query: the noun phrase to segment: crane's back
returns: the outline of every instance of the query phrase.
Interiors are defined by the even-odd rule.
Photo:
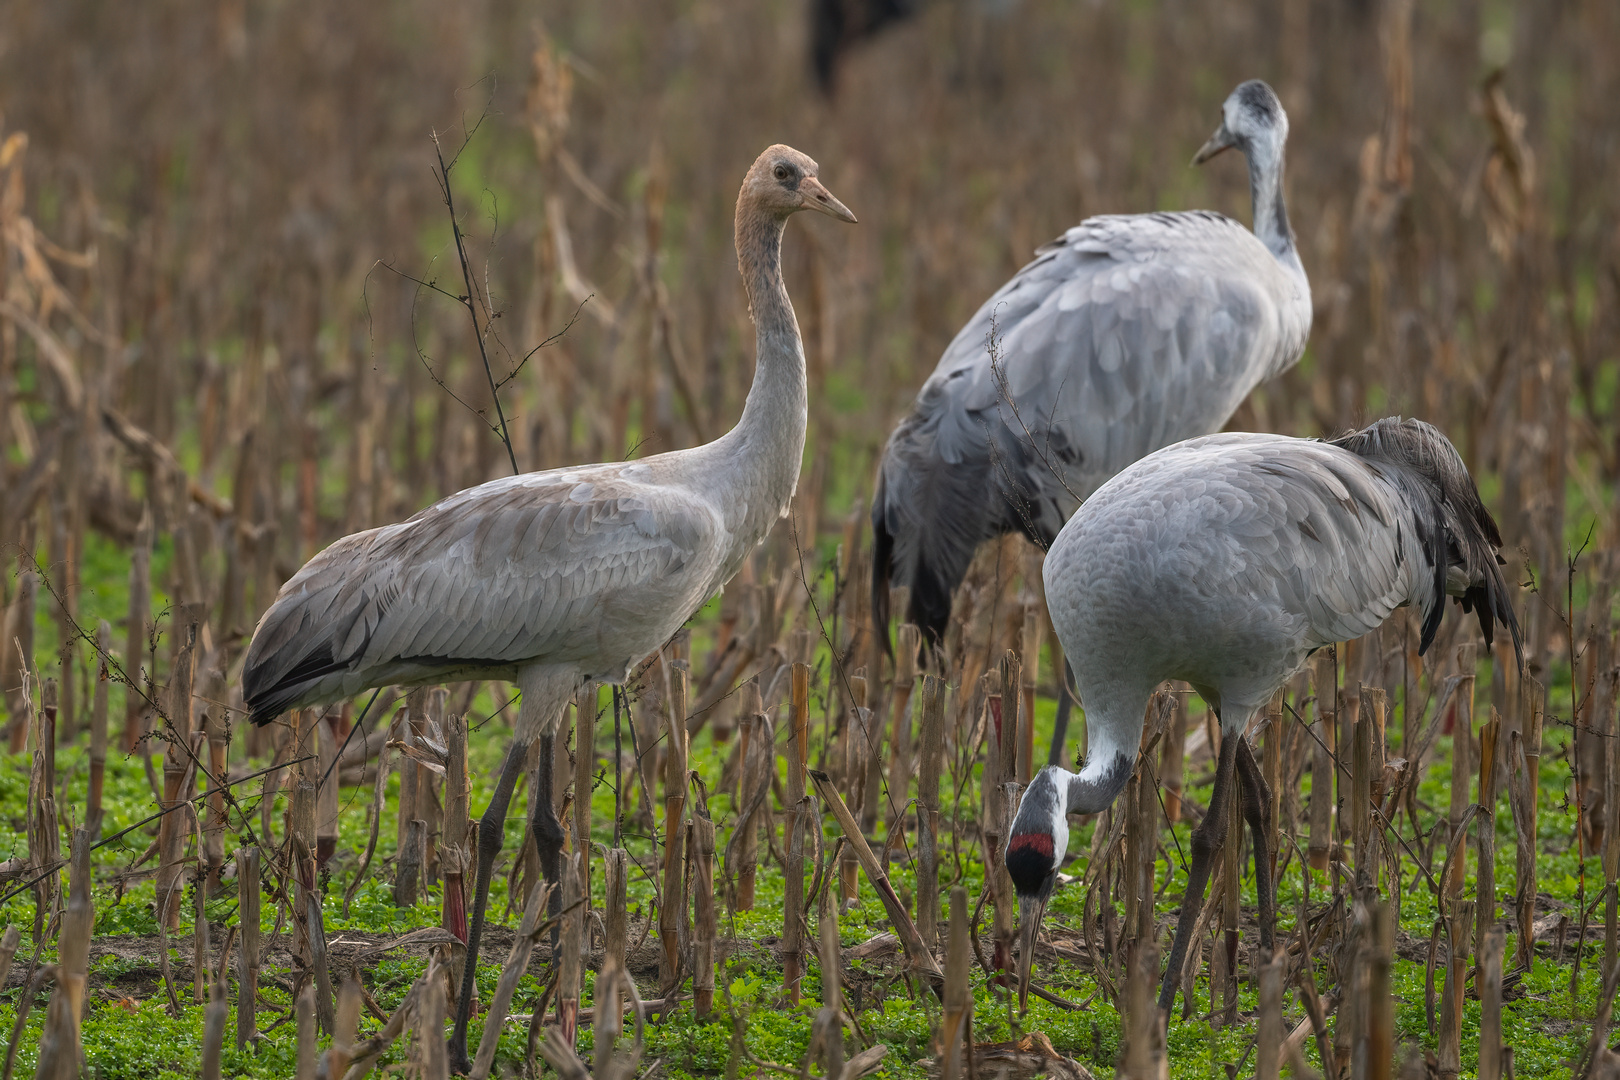
[[[1311,324],[1310,286],[1295,264],[1285,265],[1245,227],[1221,214],[1193,211],[1090,218],[1052,242],[981,307],[954,339],[886,447],[872,519],[880,548],[890,544],[894,580],[912,587],[913,619],[942,630],[953,591],[979,543],[1011,530],[1048,544],[1082,500],[1121,468],[1172,442],[1218,430],[1257,384],[1289,368],[1302,352]],[[879,573],[876,592],[886,593],[886,578]]]
[[[1150,686],[1166,679],[1182,679],[1226,701],[1257,708],[1316,647],[1368,633],[1402,603],[1427,603],[1423,575],[1412,572],[1424,558],[1420,540],[1396,523],[1411,512],[1400,493],[1353,453],[1325,443],[1269,435],[1223,434],[1185,441],[1143,459],[1100,488],[1071,519],[1048,553],[1045,568],[1048,604],[1082,690],[1130,671]]]

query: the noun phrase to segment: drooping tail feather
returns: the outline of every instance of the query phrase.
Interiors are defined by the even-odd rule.
[[[1416,505],[1427,506],[1428,520],[1422,522],[1424,545],[1435,566],[1435,595],[1420,641],[1420,653],[1431,644],[1448,591],[1448,569],[1457,567],[1466,583],[1457,598],[1463,610],[1477,615],[1485,642],[1491,644],[1498,624],[1510,631],[1519,665],[1523,664],[1521,632],[1500,571],[1502,536],[1458,452],[1441,431],[1426,422],[1390,417],[1331,442],[1359,456],[1394,466],[1393,472]]]
[[[871,575],[871,613],[875,631],[882,644],[885,656],[892,658],[893,654],[890,632],[890,591],[891,563],[893,556],[893,537],[888,528],[885,513],[885,495],[883,470],[880,466],[871,514],[873,541]]]
[[[949,622],[954,591],[964,578],[978,544],[1009,529],[1002,524],[1001,499],[989,483],[988,460],[977,446],[973,457],[949,463],[933,452],[933,427],[926,418],[914,413],[894,430],[881,461],[872,510],[873,538],[872,611],[882,634],[887,638],[890,585],[904,585],[910,590],[905,618],[919,627],[929,647],[940,645]]]

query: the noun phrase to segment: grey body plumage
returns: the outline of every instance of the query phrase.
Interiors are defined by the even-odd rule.
[[[1329,442],[1236,432],[1192,439],[1148,455],[1100,487],[1062,529],[1043,565],[1047,604],[1085,706],[1089,756],[1076,781],[1106,805],[1124,785],[1138,748],[1149,695],[1165,679],[1188,681],[1217,711],[1223,734],[1210,809],[1194,833],[1192,868],[1159,1005],[1169,1009],[1213,853],[1225,833],[1225,802],[1235,774],[1241,782],[1245,816],[1255,834],[1262,949],[1269,946],[1274,903],[1263,839],[1270,802],[1242,732],[1316,648],[1363,636],[1405,604],[1423,612],[1422,650],[1431,643],[1448,595],[1476,613],[1487,641],[1504,626],[1518,651],[1521,635],[1497,562],[1501,538],[1457,452],[1440,431],[1420,421],[1391,418]]]
[[[1318,647],[1360,637],[1382,624],[1398,606],[1414,605],[1424,613],[1424,648],[1433,637],[1447,593],[1468,601],[1490,637],[1493,624],[1505,625],[1518,642],[1518,627],[1495,559],[1500,536],[1455,450],[1439,431],[1420,421],[1391,418],[1331,442],[1232,432],[1189,440],[1148,456],[1100,488],[1054,541],[1044,569],[1048,606],[1085,703],[1092,758],[1108,750],[1133,755],[1149,694],[1164,679],[1184,679],[1221,710],[1224,729],[1239,731]]]
[[[1219,429],[1255,385],[1291,367],[1303,351],[1311,323],[1311,295],[1281,200],[1286,115],[1264,83],[1245,83],[1224,105],[1222,125],[1200,156],[1237,146],[1248,158],[1254,203],[1254,231],[1220,214],[1202,211],[1092,217],[1047,245],[979,309],[953,340],[884,450],[873,507],[875,612],[886,617],[890,583],[911,587],[908,617],[937,641],[949,616],[951,596],[981,541],[1018,531],[1045,547],[1081,502],[1118,470],[1164,445]],[[992,330],[998,362],[991,363]]]

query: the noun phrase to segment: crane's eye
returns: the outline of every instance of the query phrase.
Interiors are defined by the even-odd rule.
[[[775,178],[781,181],[786,181],[791,175],[790,169],[784,164],[776,164],[774,171]]]

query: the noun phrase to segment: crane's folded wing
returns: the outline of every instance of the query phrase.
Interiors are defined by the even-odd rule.
[[[1216,606],[1232,603],[1226,617],[1237,621],[1267,610],[1286,620],[1300,620],[1310,647],[1357,638],[1379,626],[1401,604],[1416,601],[1429,610],[1424,584],[1432,575],[1423,550],[1419,523],[1405,493],[1366,462],[1330,444],[1270,435],[1230,433],[1189,440],[1146,459],[1100,490],[1083,512],[1102,521],[1121,512],[1121,498],[1146,511],[1156,539],[1143,547],[1156,564],[1145,577],[1182,582]]]
[[[540,658],[568,661],[581,654],[633,612],[643,591],[676,587],[716,553],[722,525],[710,507],[667,487],[649,488],[605,470],[565,474],[535,474],[498,481],[452,495],[405,522],[346,537],[319,554],[290,580],[260,624],[243,672],[248,703],[295,683],[308,684],[330,672],[415,660],[445,667],[513,664]]]

